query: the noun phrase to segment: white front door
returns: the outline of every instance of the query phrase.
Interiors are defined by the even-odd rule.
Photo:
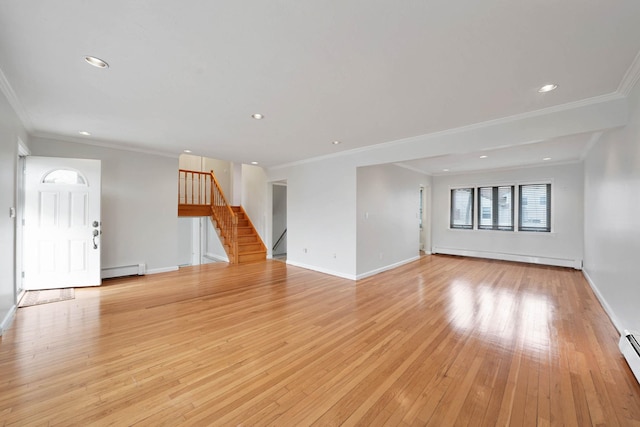
[[[101,282],[100,255],[101,251],[100,232],[101,164],[99,160],[56,158],[50,157],[28,157],[26,161],[25,180],[24,268],[24,286],[26,290],[89,286],[98,286]]]

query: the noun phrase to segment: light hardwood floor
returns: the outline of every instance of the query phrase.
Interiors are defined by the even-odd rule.
[[[291,426],[318,425],[471,425],[475,426],[540,425],[640,425],[640,388],[617,348],[618,335],[579,270],[443,256],[426,256],[411,264],[356,282],[304,270],[273,261],[237,266],[218,263],[182,269],[178,272],[105,281],[101,288],[77,289],[75,300],[19,309],[15,321],[0,341],[0,419],[2,425],[268,425]]]

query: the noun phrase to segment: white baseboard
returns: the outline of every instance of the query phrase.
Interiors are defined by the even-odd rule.
[[[111,278],[138,275],[155,274],[174,271],[176,271],[180,268],[178,266],[174,266],[161,268],[151,269],[147,269],[146,264],[133,264],[131,265],[122,266],[114,267],[107,267],[102,269],[101,274],[101,278]]]
[[[431,251],[435,254],[440,254],[464,256],[499,260],[521,262],[545,265],[574,268],[578,270],[582,269],[582,259],[569,259],[546,257],[513,254],[505,253],[482,251],[478,251],[450,248],[434,247]]]
[[[176,266],[172,266],[170,267],[158,268],[154,269],[150,269],[146,270],[146,274],[149,275],[162,273],[169,272],[178,271],[180,267]]]
[[[356,276],[356,280],[367,278],[380,273],[386,271],[396,268],[408,263],[418,260],[421,256],[416,256],[402,261],[372,270],[368,272],[359,274]]]
[[[127,276],[136,275],[144,275],[146,272],[146,264],[133,264],[131,265],[122,266],[114,267],[108,267],[102,268],[101,273],[101,279]]]
[[[606,313],[609,317],[612,323],[621,335],[623,335],[625,330],[620,323],[614,313],[612,309],[606,300],[585,269],[582,270],[583,275],[593,291]]]
[[[287,260],[285,264],[289,265],[315,271],[322,273],[347,279],[352,280],[356,280],[356,276],[354,275],[344,273],[322,268],[316,266],[300,263],[293,261]]]
[[[206,253],[203,257],[211,260],[223,262],[229,262],[228,256],[224,256],[211,253]]]
[[[14,304],[8,311],[0,324],[0,336],[2,336],[6,330],[10,327],[15,316],[16,311],[18,306]]]

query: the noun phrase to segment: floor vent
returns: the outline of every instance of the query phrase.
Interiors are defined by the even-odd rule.
[[[625,330],[623,335],[620,340],[619,347],[633,373],[640,384],[640,345],[636,337],[640,338],[639,334],[630,332]]]

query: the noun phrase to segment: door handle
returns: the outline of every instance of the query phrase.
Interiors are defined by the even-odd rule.
[[[92,235],[93,233],[93,249],[97,249],[98,247],[96,243],[96,237],[101,233],[96,229],[94,229]]]

